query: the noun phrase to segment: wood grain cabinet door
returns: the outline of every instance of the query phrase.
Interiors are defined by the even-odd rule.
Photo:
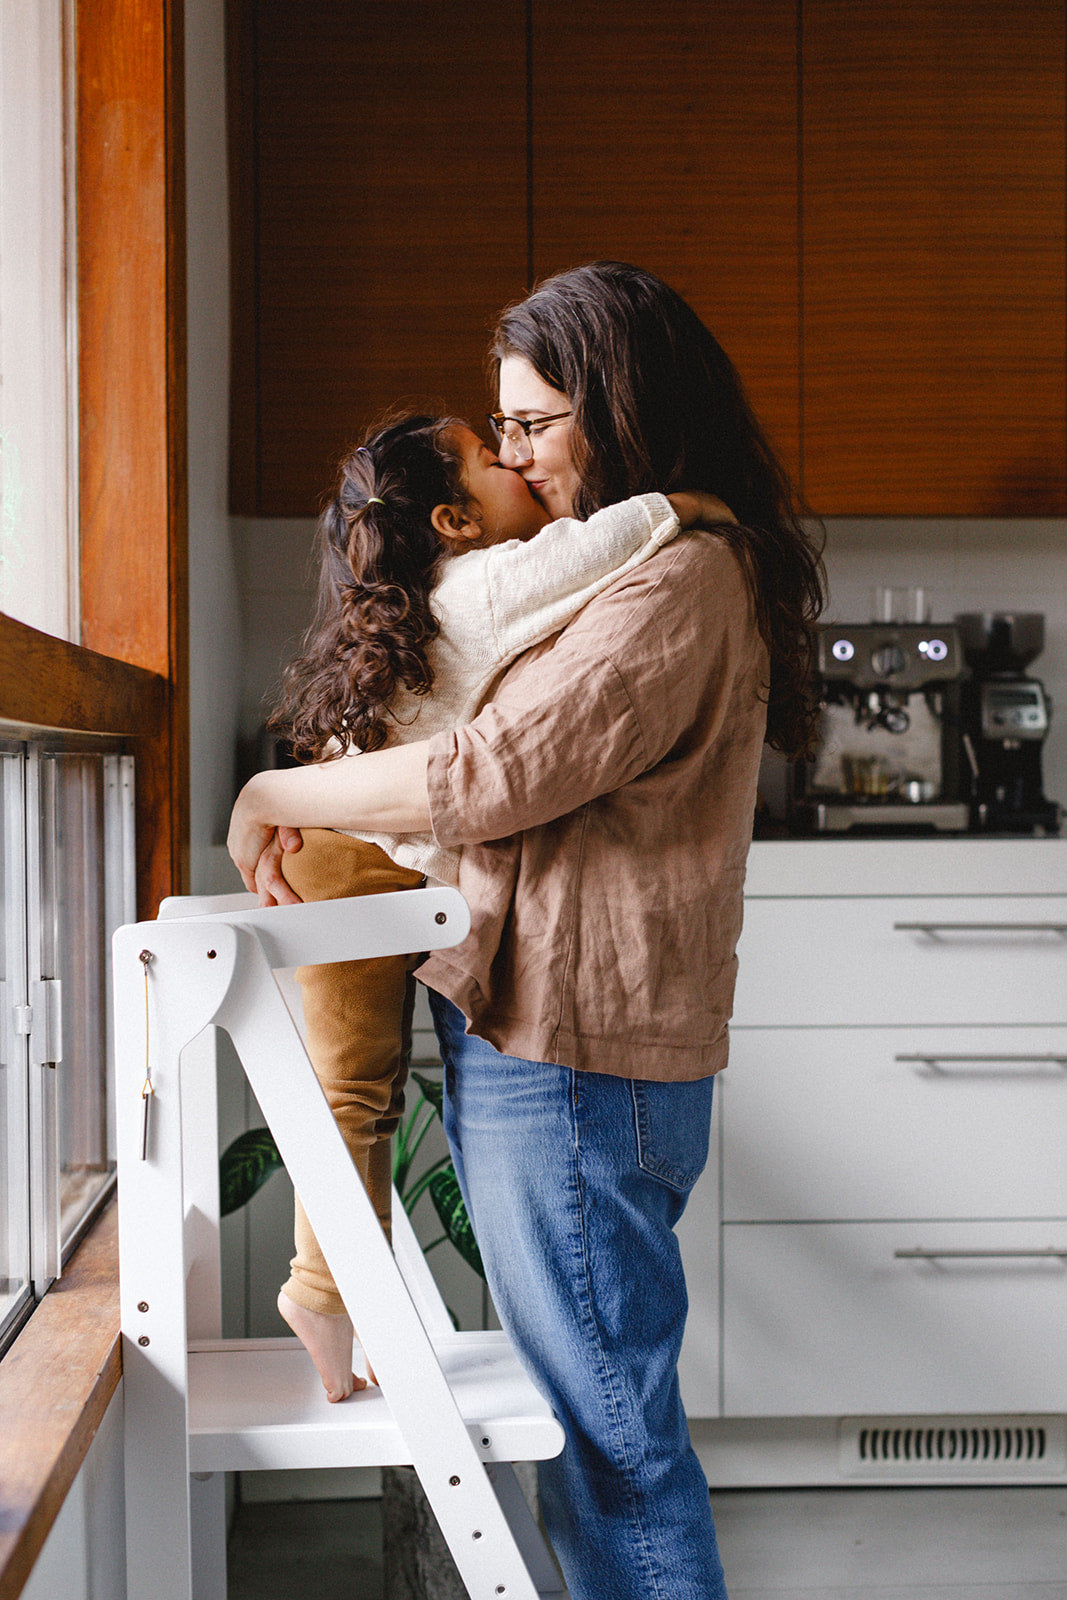
[[[881,0],[876,6],[847,0],[806,0],[802,10],[803,358],[802,418],[805,492],[817,512],[841,515],[1064,515],[1067,505],[1064,183],[1065,135],[1065,14],[1062,0]]]
[[[543,275],[605,256],[646,265],[680,290],[734,357],[758,412],[813,509],[823,515],[1062,516],[1067,510],[1067,257],[1065,161],[1067,27],[1062,0],[883,0],[731,0],[700,7],[669,0],[617,0],[611,9],[540,0],[506,13],[480,0],[455,8],[406,1],[230,0],[234,237],[233,509],[251,514],[312,515],[341,448],[388,404],[400,400],[474,414],[485,410],[484,346],[496,312]]]
[[[490,328],[500,307],[523,294],[526,283],[526,40],[522,11],[474,0],[461,6],[428,5],[414,0],[232,0],[230,93],[235,227],[232,509],[252,515],[314,516],[342,450],[388,407],[398,403],[478,417],[488,408],[484,361]]]
[[[610,10],[558,0],[533,0],[531,51],[531,254],[535,278],[602,257],[633,262],[662,276],[689,301],[737,364],[756,410],[793,472],[798,462],[798,389],[797,25],[795,0],[739,0],[712,6],[683,5],[671,0],[619,0]]]

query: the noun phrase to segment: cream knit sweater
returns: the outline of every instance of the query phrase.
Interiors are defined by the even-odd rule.
[[[550,523],[529,541],[514,540],[447,558],[430,602],[442,629],[428,649],[435,680],[429,697],[400,691],[392,701],[389,744],[413,742],[469,722],[481,707],[504,668],[520,654],[562,629],[594,597],[676,536],[680,524],[665,496],[652,492],[600,510],[584,523],[567,517]],[[400,865],[454,885],[458,880],[459,849],[441,847],[431,834],[387,835],[360,831],[355,835],[378,845]]]

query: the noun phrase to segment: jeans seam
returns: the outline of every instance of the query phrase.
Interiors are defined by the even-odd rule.
[[[571,1077],[572,1147],[574,1154],[574,1174],[582,1258],[582,1314],[592,1330],[597,1354],[597,1379],[602,1397],[609,1401],[614,1422],[617,1444],[624,1472],[629,1517],[640,1547],[645,1573],[656,1597],[662,1593],[640,1514],[640,1499],[634,1483],[634,1466],[626,1445],[626,1435],[620,1418],[619,1401],[612,1384],[610,1363],[606,1357],[602,1335],[591,1290],[591,1274],[585,1213],[582,1197],[577,1085],[580,1075],[572,1068]]]

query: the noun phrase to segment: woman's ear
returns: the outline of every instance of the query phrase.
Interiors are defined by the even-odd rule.
[[[469,547],[481,537],[482,531],[481,525],[469,517],[459,506],[443,503],[434,508],[430,517],[431,524],[442,541],[455,553]]]

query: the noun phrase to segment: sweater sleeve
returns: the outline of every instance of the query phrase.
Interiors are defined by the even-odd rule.
[[[694,724],[717,725],[728,719],[741,683],[747,685],[742,699],[756,703],[767,664],[745,580],[734,556],[718,541],[696,534],[631,572],[591,605],[547,648],[515,665],[494,697],[470,724],[432,738],[429,751],[428,788],[434,834],[440,843],[455,845],[495,839],[551,821],[634,779],[671,754],[680,759]]]
[[[496,654],[504,662],[565,627],[590,600],[677,535],[680,523],[665,496],[651,492],[603,509],[584,522],[564,517],[549,524],[529,542],[512,541],[486,551],[485,580],[491,628]]]

